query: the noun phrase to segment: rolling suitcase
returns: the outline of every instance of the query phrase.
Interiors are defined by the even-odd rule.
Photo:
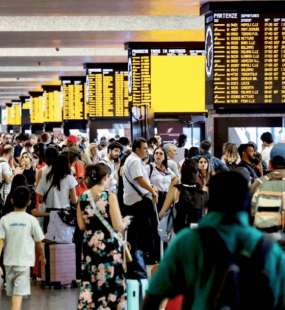
[[[134,310],[139,310],[141,307],[144,296],[148,286],[148,281],[147,279],[133,280],[129,279],[128,281],[127,279],[127,309]]]
[[[76,283],[76,271],[75,244],[61,244],[47,243],[45,245],[46,265],[42,271],[42,286],[44,287],[46,286],[58,288],[68,285],[74,286]]]

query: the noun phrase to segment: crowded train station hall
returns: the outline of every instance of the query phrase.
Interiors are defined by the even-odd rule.
[[[0,0],[0,302],[0,310],[275,310],[285,309],[285,6],[285,1],[137,0]]]

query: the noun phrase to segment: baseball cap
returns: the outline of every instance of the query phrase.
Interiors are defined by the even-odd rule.
[[[77,142],[77,137],[74,135],[70,135],[67,139],[68,142],[75,143]]]
[[[280,165],[285,166],[285,143],[277,143],[279,144],[275,144],[272,149],[270,154],[270,158],[273,164],[276,165]]]

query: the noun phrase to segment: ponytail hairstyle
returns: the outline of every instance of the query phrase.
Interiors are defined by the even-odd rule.
[[[98,163],[96,164],[87,165],[85,172],[85,181],[87,185],[88,188],[90,188],[96,185],[101,183],[102,179],[107,175],[111,175],[111,171],[110,167],[103,163]]]

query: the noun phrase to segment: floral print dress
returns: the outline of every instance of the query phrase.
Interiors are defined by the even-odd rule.
[[[95,214],[93,209],[89,202],[88,195],[86,192],[80,197],[80,205],[86,228],[83,239],[82,277],[78,307],[78,309],[115,310],[121,310],[126,309],[125,281],[123,267],[122,253],[117,240],[111,237],[110,233]],[[102,192],[99,197],[95,200],[95,204],[98,208],[106,220],[111,224],[109,212],[108,197],[108,192]]]

